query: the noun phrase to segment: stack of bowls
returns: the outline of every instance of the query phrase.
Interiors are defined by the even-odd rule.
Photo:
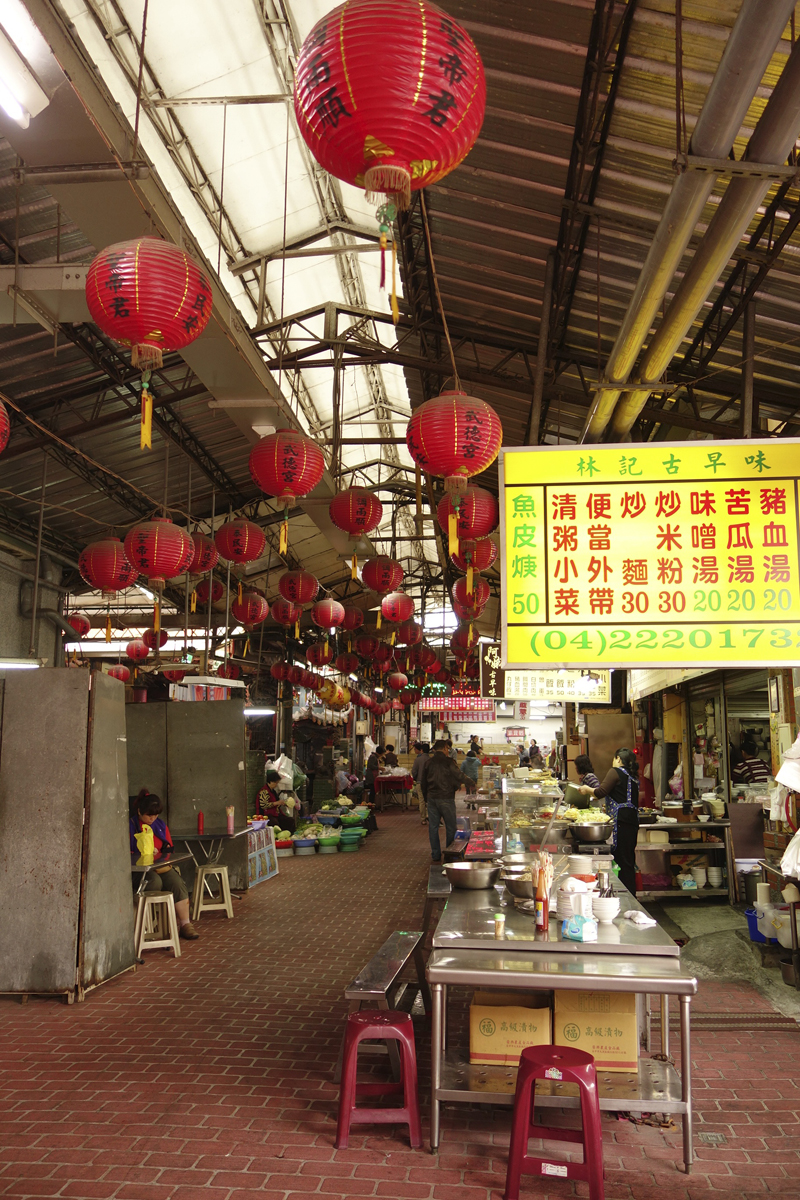
[[[620,906],[620,901],[618,897],[602,897],[594,895],[592,901],[593,914],[600,924],[606,925],[611,924],[619,912]]]
[[[691,867],[691,875],[695,882],[698,889],[702,888],[706,885],[707,879],[707,875],[706,868],[702,867]]]
[[[365,835],[366,831],[360,828],[344,828],[340,834],[339,843],[339,847],[342,852],[354,852],[358,850]]]
[[[721,867],[715,867],[711,866],[707,868],[708,885],[714,888],[720,888],[722,884],[723,875]]]
[[[559,889],[557,896],[557,916],[559,920],[566,920],[570,918],[574,915],[573,894]]]

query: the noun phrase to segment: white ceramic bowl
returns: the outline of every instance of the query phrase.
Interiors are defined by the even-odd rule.
[[[704,823],[708,822],[710,819],[710,814],[699,814],[698,817],[699,822]]]
[[[618,897],[594,897],[592,902],[593,906],[593,913],[596,919],[602,924],[610,924],[618,914],[620,909],[620,901]]]

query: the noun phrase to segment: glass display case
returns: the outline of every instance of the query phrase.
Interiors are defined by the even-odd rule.
[[[553,814],[557,801],[562,801],[563,795],[558,780],[546,773],[532,773],[528,779],[504,777],[502,781],[501,833],[503,852],[516,849],[529,850],[533,843],[538,848]],[[553,822],[551,834],[559,835],[568,823],[557,819]]]

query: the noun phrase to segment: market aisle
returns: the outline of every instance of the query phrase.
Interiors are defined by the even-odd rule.
[[[403,1130],[388,1128],[353,1134],[349,1151],[333,1150],[336,1090],[330,1081],[344,1015],[343,987],[390,932],[419,927],[428,862],[427,832],[414,814],[395,811],[380,816],[380,829],[356,855],[281,860],[281,875],[236,903],[236,919],[205,918],[199,943],[186,943],[180,961],[152,951],[144,968],[100,989],[72,1008],[51,1000],[0,1002],[3,1055],[0,1061],[0,1194],[12,1198],[61,1196],[82,1200],[303,1200],[315,1193],[330,1199],[370,1196],[414,1200],[497,1200],[502,1193],[510,1115],[477,1108],[448,1110],[440,1157],[409,1150]],[[800,1043],[797,1033],[703,1032],[695,1036],[697,1131],[724,1135],[725,1145],[698,1145],[696,1173],[687,1180],[677,1169],[679,1134],[606,1119],[606,1200],[699,1200],[710,1193],[734,1198],[797,1194],[800,1169],[800,1094],[792,1077]],[[522,1196],[586,1196],[585,1185],[529,1180]],[[703,1009],[721,1012],[730,1005],[731,989],[702,984]],[[418,1022],[424,1100],[428,1077],[426,1028]],[[736,990],[735,1004],[763,1010],[761,999],[744,986]]]

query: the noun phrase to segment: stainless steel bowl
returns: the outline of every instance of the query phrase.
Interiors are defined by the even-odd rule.
[[[530,879],[526,880],[521,880],[512,876],[506,875],[503,881],[509,892],[515,897],[525,899],[533,899],[534,895],[532,882]]]
[[[576,822],[570,828],[571,835],[580,843],[604,843],[609,839],[613,831],[613,822],[604,823],[580,824]]]
[[[791,986],[796,986],[795,970],[791,957],[784,957],[780,959],[780,966],[783,982]]]
[[[459,862],[445,865],[445,873],[452,886],[456,888],[471,890],[491,889],[500,875],[500,867],[484,863],[469,863]]]

